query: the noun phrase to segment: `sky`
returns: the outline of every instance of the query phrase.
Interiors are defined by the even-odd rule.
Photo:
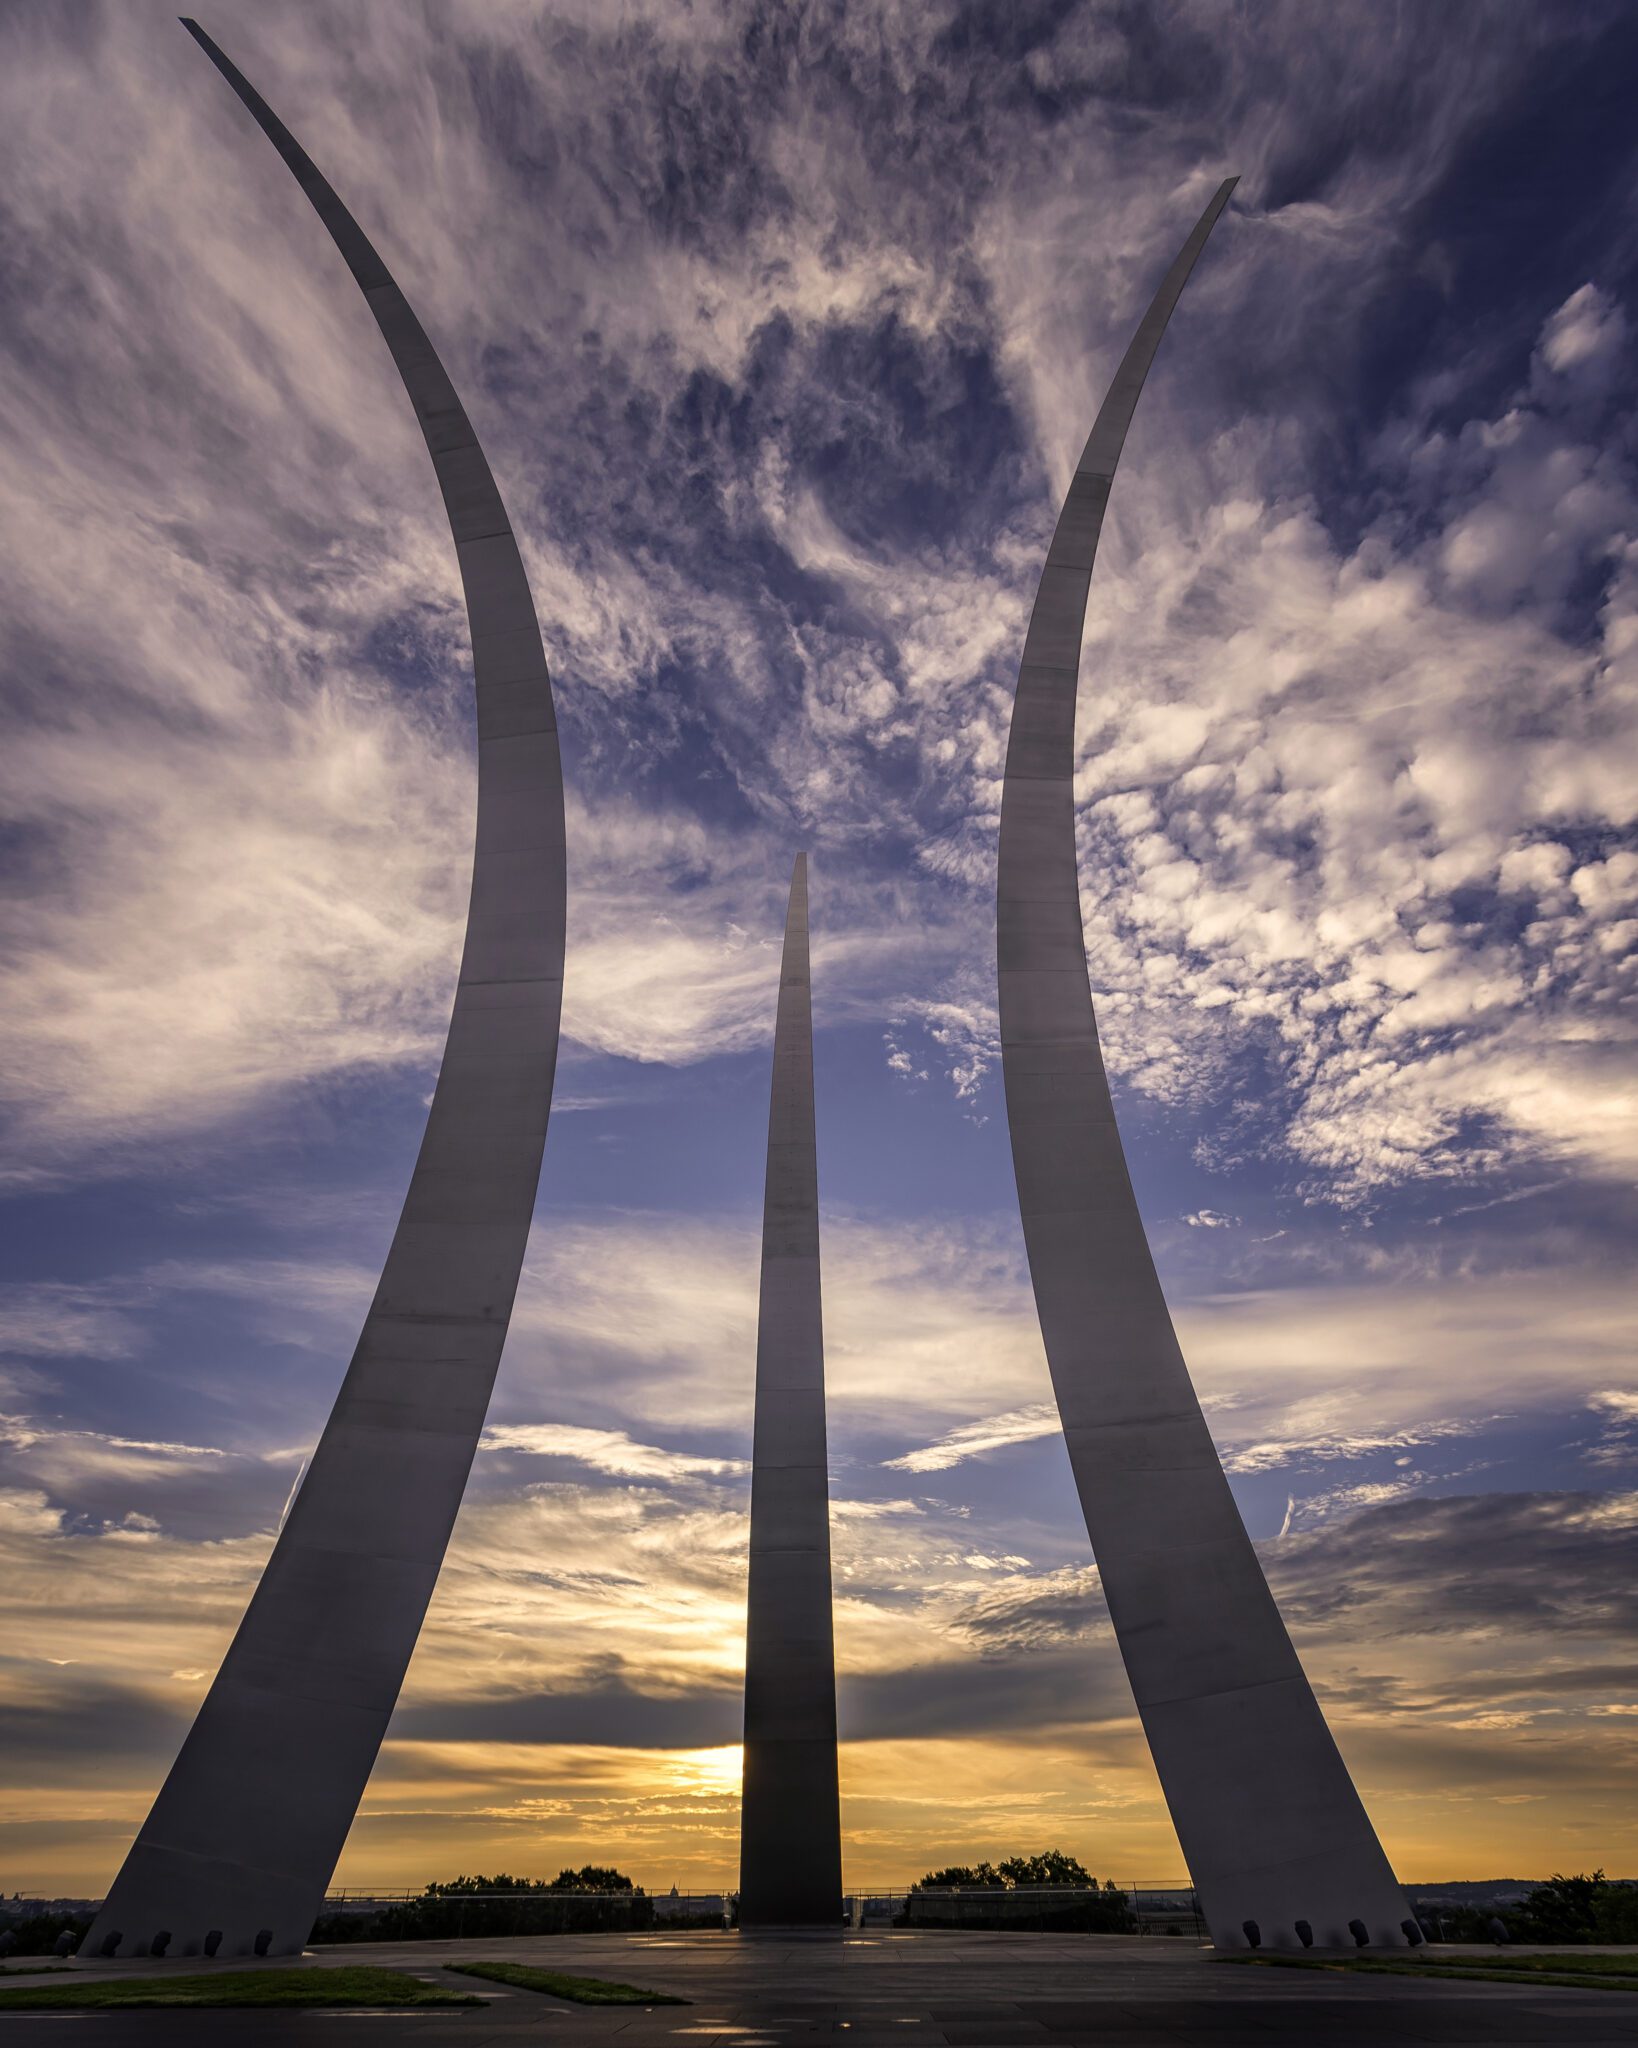
[[[1294,1637],[1392,1860],[1408,1882],[1638,1867],[1638,1380],[1630,1343],[1637,1114],[1630,963],[1638,925],[1637,19],[1625,4],[1068,4],[219,0],[203,18],[360,217],[445,356],[509,504],[537,600],[565,739],[570,895],[563,1059],[519,1307],[450,1557],[337,1881],[360,1886],[614,1861],[650,1887],[733,1881],[762,1156],[784,890],[794,852],[810,851],[846,1884],[889,1886],[939,1864],[1059,1846],[1124,1882],[1183,1874],[1111,1634],[1052,1405],[1015,1211],[996,1043],[992,898],[1000,775],[1022,631],[1058,502],[1108,379],[1155,285],[1222,176],[1241,181],[1172,323],[1125,449],[1088,610],[1078,733],[1080,879],[1091,979],[1144,1219],[1216,1439]],[[475,805],[470,664],[454,557],[424,446],[366,306],[291,177],[168,10],[146,0],[13,0],[0,17],[0,1114],[0,1891],[98,1893],[111,1879],[230,1637],[345,1368],[407,1183],[454,989]]]

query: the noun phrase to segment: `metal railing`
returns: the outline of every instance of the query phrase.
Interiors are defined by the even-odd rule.
[[[1113,1889],[1063,1886],[959,1887],[910,1886],[857,1893],[848,1902],[850,1924],[860,1927],[885,1925],[1033,1931],[1120,1931],[1119,1922],[1130,1914],[1129,1927],[1142,1934],[1173,1934],[1205,1939],[1205,1929],[1193,1888],[1186,1880],[1177,1882],[1119,1884]],[[1125,1914],[1109,1910],[1118,1901]]]
[[[708,1891],[589,1893],[562,1891],[430,1893],[424,1890],[345,1887],[327,1893],[320,1920],[358,1918],[424,1919],[459,1935],[466,1932],[536,1932],[653,1927],[728,1927],[737,1923],[738,1889],[726,1886]],[[1206,1937],[1193,1886],[1183,1880],[1120,1884],[1116,1890],[1062,1886],[986,1888],[905,1885],[855,1890],[843,1900],[843,1922],[855,1928],[897,1926],[1089,1930],[1108,1923],[1110,1902],[1120,1900],[1140,1933]]]
[[[549,1889],[491,1892],[390,1891],[349,1887],[327,1895],[310,1939],[322,1944],[384,1940],[455,1939],[476,1935],[505,1937],[565,1933],[630,1932],[668,1926],[720,1929],[731,1923],[732,1893],[571,1892]]]
[[[430,1891],[426,1888],[338,1887],[326,1894],[312,1938],[321,1943],[675,1929],[719,1930],[737,1925],[738,1887],[727,1885],[715,1889],[617,1892],[521,1891],[479,1892]],[[856,1929],[909,1928],[1075,1932],[1109,1928],[1111,1902],[1120,1901],[1139,1933],[1207,1938],[1193,1887],[1183,1880],[1122,1884],[1115,1890],[1060,1886],[992,1888],[901,1886],[859,1889],[843,1899],[843,1923]],[[51,1912],[82,1916],[99,1902],[15,1898],[4,1900],[0,1920],[8,1923]]]

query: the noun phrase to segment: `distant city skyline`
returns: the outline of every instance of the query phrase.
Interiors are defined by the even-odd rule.
[[[723,1884],[735,1867],[750,1424],[771,996],[791,854],[811,847],[844,1860],[848,1887],[1052,1845],[1121,1880],[1183,1875],[1090,1564],[1023,1267],[994,1037],[995,826],[1008,708],[1039,558],[1082,436],[1167,253],[1227,167],[1242,175],[1136,422],[1091,596],[1076,794],[1091,978],[1144,1218],[1217,1444],[1307,1669],[1399,1876],[1413,1883],[1628,1863],[1638,1809],[1632,1237],[1638,471],[1633,435],[1632,20],[1620,7],[1432,10],[1381,35],[1377,10],[892,12],[854,6],[826,21],[451,7],[433,17],[229,2],[205,20],[323,162],[435,336],[497,471],[537,597],[564,730],[571,920],[557,1107],[514,1330],[450,1558],[338,1882],[615,1862],[652,1888]],[[224,1650],[345,1367],[406,1185],[454,986],[472,827],[471,674],[444,515],[373,325],[283,169],[163,9],[22,5],[0,24],[5,286],[3,844],[0,1599],[5,1889],[94,1894],[108,1883]]]

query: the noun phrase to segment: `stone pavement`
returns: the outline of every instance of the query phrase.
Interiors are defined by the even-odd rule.
[[[1087,2048],[1271,2048],[1395,2048],[1395,2044],[1467,2044],[1467,2048],[1630,2048],[1638,2038],[1638,1994],[1323,1973],[1236,1965],[1179,1939],[886,1930],[834,1938],[662,1933],[383,1945],[323,1951],[276,1966],[301,1969],[370,1962],[496,1995],[486,2009],[381,2014],[255,2011],[3,2016],[0,2034],[6,2045],[86,2043],[86,2048],[282,2048],[295,2043],[357,2048],[553,2048],[608,2043],[614,2048],[883,2048],[1011,2048],[1011,2044],[1087,2044]],[[694,2001],[681,2007],[591,2009],[447,1976],[444,1961],[485,1957],[512,1960],[665,1990]],[[99,1977],[198,1972],[196,1960],[86,1966]]]

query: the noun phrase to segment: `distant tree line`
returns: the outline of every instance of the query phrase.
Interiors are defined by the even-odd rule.
[[[309,1938],[322,1944],[641,1929],[653,1925],[653,1901],[632,1880],[614,1868],[589,1864],[546,1880],[496,1874],[429,1883],[419,1897],[361,1912],[331,1912],[320,1916]],[[1098,1882],[1078,1859],[1057,1849],[929,1871],[911,1890],[900,1922],[911,1925],[1026,1930],[1128,1932],[1136,1927],[1125,1892],[1112,1881]],[[1415,1899],[1418,1916],[1435,1940],[1549,1945],[1638,1943],[1638,1882],[1610,1879],[1601,1869],[1574,1875],[1557,1873],[1512,1905],[1451,1905],[1435,1898]],[[93,1919],[93,1901],[0,1900],[0,1948],[17,1955],[48,1954],[62,1942],[75,1946]],[[1029,1895],[1052,1888],[1075,1894],[1061,1904]]]
[[[426,1888],[425,1897],[451,1897],[464,1895],[541,1893],[639,1894],[640,1890],[631,1879],[614,1868],[587,1864],[578,1870],[565,1868],[552,1880],[530,1879],[501,1874],[491,1877],[461,1876],[449,1881],[431,1883]]]
[[[0,1899],[0,1955],[40,1956],[55,1953],[72,1953],[95,1917],[95,1902],[75,1899],[45,1900]]]

